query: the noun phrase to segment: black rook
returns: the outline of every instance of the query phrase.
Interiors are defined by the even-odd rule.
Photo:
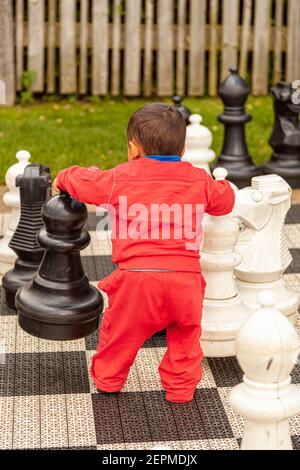
[[[219,94],[224,104],[224,111],[217,119],[225,126],[223,147],[217,165],[226,168],[228,172],[228,179],[240,188],[249,185],[252,177],[261,174],[261,170],[252,163],[248,150],[245,135],[245,124],[252,119],[250,115],[245,112],[244,105],[249,94],[249,88],[247,84],[238,74],[238,69],[232,66],[229,70],[230,74],[219,87]]]
[[[83,229],[87,219],[87,210],[85,205],[80,203],[64,192],[50,199],[43,209],[42,215],[45,226],[38,235],[38,242],[45,250],[44,257],[37,272],[31,281],[18,291],[16,298],[19,324],[27,332],[38,337],[55,340],[72,340],[87,336],[97,329],[100,315],[103,307],[103,299],[99,291],[90,284],[83,270],[80,253],[90,242],[90,235]]]
[[[274,102],[274,109],[275,117],[273,130],[270,138],[269,143],[273,150],[271,160],[264,165],[264,174],[274,173],[279,175],[283,178],[294,188],[300,188],[300,126],[299,122],[300,104],[297,96],[289,83],[279,82],[277,85],[271,88],[270,93]],[[295,96],[294,103],[292,97]]]
[[[18,289],[31,279],[38,268],[44,254],[44,250],[38,243],[36,237],[38,232],[43,225],[41,213],[43,205],[50,198],[51,184],[51,180],[49,168],[35,163],[27,166],[24,171],[23,175],[18,176],[16,180],[16,186],[20,188],[21,210],[20,220],[16,230],[9,244],[10,248],[16,253],[17,257],[14,268],[6,273],[3,278],[2,283],[5,292],[7,305],[12,308],[15,308],[15,296]]]

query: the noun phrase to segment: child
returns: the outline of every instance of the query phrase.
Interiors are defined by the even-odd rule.
[[[173,402],[187,402],[193,399],[195,389],[201,378],[201,360],[203,355],[200,347],[201,319],[205,282],[200,270],[199,251],[201,236],[201,221],[204,211],[212,215],[224,215],[232,210],[234,203],[234,192],[227,181],[214,181],[204,170],[195,168],[190,163],[181,161],[185,145],[186,127],[183,117],[176,109],[164,104],[154,103],[137,110],[130,118],[127,131],[128,141],[128,161],[112,169],[103,171],[95,167],[85,168],[74,166],[59,173],[55,185],[81,202],[107,207],[113,220],[112,255],[118,269],[99,283],[99,287],[108,294],[109,304],[102,319],[97,350],[92,361],[91,373],[98,390],[107,393],[120,391],[123,387],[136,354],[145,341],[155,333],[166,328],[167,350],[159,367],[161,382],[166,392],[166,400]]]

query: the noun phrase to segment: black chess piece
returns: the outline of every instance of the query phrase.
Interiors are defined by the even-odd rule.
[[[190,124],[189,119],[192,113],[191,112],[187,107],[183,106],[181,102],[182,100],[183,99],[179,96],[174,96],[173,98],[174,106],[182,115],[184,118],[187,126],[188,125]]]
[[[274,111],[275,117],[273,130],[270,138],[269,143],[273,150],[271,160],[264,165],[263,169],[265,174],[270,174],[274,173],[279,175],[287,181],[292,188],[300,188],[300,126],[299,121],[300,103],[293,99],[294,91],[289,83],[279,82],[276,86],[272,87],[270,91],[274,104]]]
[[[37,233],[43,225],[41,213],[44,203],[49,199],[51,190],[51,180],[49,168],[38,164],[34,163],[27,166],[24,171],[23,175],[18,176],[16,180],[16,186],[20,188],[21,211],[19,223],[11,240],[8,246],[16,253],[17,258],[13,269],[7,272],[3,277],[2,284],[5,291],[6,301],[10,308],[15,308],[15,296],[18,289],[31,279],[38,268],[44,254],[44,250],[38,243],[36,239]]]
[[[103,298],[99,291],[91,285],[83,270],[80,253],[90,242],[90,234],[84,229],[87,219],[87,210],[85,205],[78,202],[65,192],[48,200],[43,209],[42,216],[45,226],[38,234],[38,242],[45,250],[44,257],[37,272],[31,281],[26,284],[18,292],[16,298],[19,325],[27,332],[38,337],[54,340],[72,340],[87,336],[97,329],[100,315],[103,307]]]
[[[240,188],[250,185],[252,176],[253,177],[261,174],[261,169],[253,164],[250,157],[247,146],[245,132],[245,125],[253,118],[245,112],[244,107],[246,101],[249,94],[249,88],[247,84],[239,75],[236,66],[229,69],[230,74],[222,83],[219,88],[219,94],[224,104],[224,112],[218,116],[218,120],[224,125],[224,136],[223,147],[216,166],[220,166],[226,168],[228,172],[228,179]]]

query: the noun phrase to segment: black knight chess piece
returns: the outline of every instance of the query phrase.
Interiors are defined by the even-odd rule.
[[[182,100],[183,99],[179,96],[174,96],[173,98],[174,106],[182,115],[185,120],[187,126],[188,125],[190,124],[189,119],[192,113],[191,112],[187,107],[183,106],[181,102]]]
[[[103,298],[99,291],[91,285],[84,272],[80,256],[80,250],[84,249],[90,242],[90,235],[84,229],[87,219],[87,210],[85,205],[80,203],[64,192],[48,201],[43,208],[42,215],[45,226],[38,234],[38,242],[45,250],[45,254],[38,270],[33,279],[19,290],[16,297],[19,325],[27,332],[38,337],[54,340],[72,340],[87,336],[97,329],[100,315],[103,307]]]
[[[299,121],[300,103],[293,102],[294,91],[289,83],[279,82],[277,85],[271,88],[270,93],[274,102],[274,111],[275,117],[273,130],[270,138],[269,143],[273,150],[271,160],[265,164],[263,169],[265,174],[270,174],[274,173],[279,175],[287,181],[292,188],[300,188],[300,126]]]
[[[16,186],[20,188],[21,210],[19,223],[13,236],[8,246],[16,253],[17,257],[14,268],[6,273],[3,278],[2,284],[5,291],[6,301],[10,308],[15,308],[15,296],[18,289],[31,279],[38,268],[44,254],[44,250],[38,243],[36,239],[37,233],[43,225],[41,213],[44,203],[49,199],[51,190],[51,180],[49,168],[38,164],[34,163],[27,166],[24,171],[23,175],[18,176],[16,180]]]
[[[246,101],[249,94],[249,88],[247,84],[239,75],[236,67],[229,68],[230,74],[221,84],[219,88],[219,94],[224,104],[224,112],[217,118],[224,126],[224,136],[223,147],[216,166],[224,167],[228,172],[228,179],[240,188],[247,186],[251,183],[251,178],[261,174],[261,169],[253,164],[247,147],[245,132],[245,125],[253,118],[245,112],[244,107]]]

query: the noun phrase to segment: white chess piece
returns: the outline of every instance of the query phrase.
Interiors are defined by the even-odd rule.
[[[300,412],[300,391],[297,386],[291,384],[291,372],[298,359],[300,348],[299,338],[293,326],[281,312],[273,307],[275,298],[271,290],[259,293],[258,301],[262,306],[248,318],[242,326],[237,336],[236,347],[237,358],[245,374],[242,383],[233,388],[230,394],[230,401],[233,408],[245,418],[245,428],[241,448],[245,450],[288,450],[292,448],[288,419]]]
[[[228,175],[228,171],[223,167],[216,167],[213,171],[213,175],[215,180],[220,181],[220,180],[224,180],[226,179]]]
[[[223,167],[216,167],[213,171],[213,173],[214,179],[218,181],[226,179],[228,175],[228,171]],[[238,191],[238,187],[233,183],[230,180],[229,182],[234,191]]]
[[[212,143],[212,134],[209,129],[201,124],[203,118],[198,114],[192,114],[189,119],[191,124],[187,126],[186,135],[186,149],[185,153],[182,158],[182,161],[188,161],[194,166],[198,168],[204,168],[210,175],[209,163],[215,159],[215,153],[210,147]]]
[[[208,215],[203,219],[203,242],[201,250],[201,267],[206,283],[205,296],[203,306],[201,346],[205,355],[210,357],[227,356],[235,355],[235,341],[236,335],[242,324],[248,316],[250,311],[242,302],[238,292],[235,279],[233,274],[233,270],[241,261],[241,255],[235,251],[235,247],[238,240],[239,232],[238,224],[229,216],[224,216],[216,217]]]
[[[236,192],[236,202],[231,215],[239,220],[240,232],[237,250],[242,256],[242,261],[234,270],[239,291],[244,303],[254,311],[258,308],[257,295],[261,290],[270,289],[276,294],[276,304],[280,311],[286,315],[294,323],[299,304],[299,299],[297,295],[286,287],[282,274],[292,261],[287,245],[284,228],[286,214],[291,205],[291,188],[278,174],[253,177],[251,187],[245,188]]]
[[[3,198],[4,204],[11,208],[10,220],[9,225],[3,236],[0,240],[0,275],[4,275],[12,266],[16,258],[15,253],[10,249],[8,245],[13,234],[18,224],[20,216],[20,196],[19,189],[16,185],[16,178],[24,172],[25,167],[29,164],[30,154],[28,151],[22,150],[16,153],[16,158],[19,162],[14,164],[8,169],[5,178],[6,184],[9,191],[5,193]]]
[[[238,223],[229,216],[215,217],[205,214],[203,221],[203,229],[204,235],[201,247],[201,268],[206,281],[206,288],[203,306],[202,328],[201,345],[205,355],[209,357],[228,356],[235,355],[235,337],[241,325],[250,312],[249,308],[242,303],[233,273],[233,269],[241,263],[241,255],[236,252],[235,248],[238,240],[239,232]],[[213,175],[216,180],[225,180],[228,174],[227,170],[222,167],[218,167],[213,170]],[[235,191],[239,190],[236,186],[230,183]]]

